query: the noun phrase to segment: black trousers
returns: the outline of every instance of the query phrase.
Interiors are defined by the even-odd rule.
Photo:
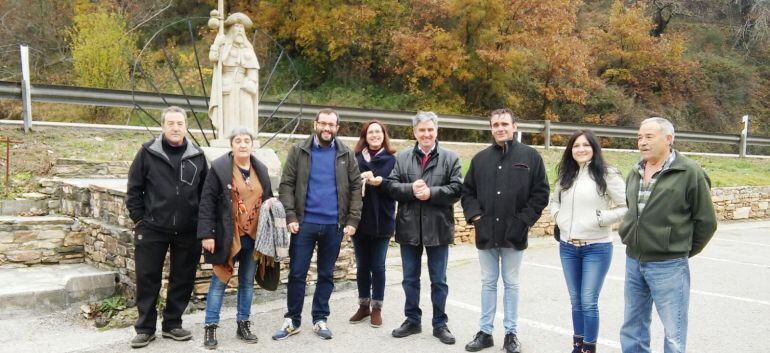
[[[196,272],[201,254],[201,245],[194,233],[182,234],[175,235],[170,233],[160,232],[144,227],[140,224],[136,229],[134,234],[135,252],[136,292],[136,303],[138,310],[138,318],[135,324],[136,333],[146,333],[150,334],[156,331],[157,312],[156,305],[161,287],[163,270],[166,253],[170,251],[170,265],[168,291],[163,315],[162,330],[169,331],[182,326],[182,315],[188,304],[194,285]]]

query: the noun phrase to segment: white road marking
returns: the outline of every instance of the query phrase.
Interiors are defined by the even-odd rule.
[[[739,240],[727,239],[719,237],[715,237],[711,239],[714,240],[727,242],[731,242],[741,244],[756,246],[766,247],[770,247],[770,244],[760,243],[756,242],[744,241]]]
[[[700,255],[692,259],[696,259],[705,260],[720,262],[729,263],[748,266],[770,269],[770,265],[753,263],[726,259],[717,258]]]
[[[565,328],[534,320],[525,318],[518,316],[518,322],[534,328],[554,333],[565,336],[572,337],[574,332],[570,329]],[[467,310],[480,314],[481,312],[481,308],[477,306],[459,301],[450,299],[447,299],[447,304],[450,305]],[[621,347],[619,342],[617,341],[601,338],[598,339],[598,344],[609,347],[620,349]],[[496,321],[501,321],[504,317],[504,313],[500,311],[495,312]],[[659,353],[657,350],[653,352]]]
[[[691,289],[691,293],[696,294],[713,297],[728,299],[745,302],[763,305],[770,306],[770,301],[767,301],[750,298],[734,296],[723,294],[694,289]],[[553,270],[563,271],[562,270],[561,266],[547,265],[524,261],[524,265],[538,267]],[[608,275],[606,278],[614,281],[623,282],[624,278],[623,277]]]
[[[696,256],[691,259],[698,259],[714,261],[748,266],[770,269],[770,264],[760,264],[740,261],[725,259],[711,257],[700,255]],[[625,245],[614,245],[615,248],[621,248],[625,249]]]

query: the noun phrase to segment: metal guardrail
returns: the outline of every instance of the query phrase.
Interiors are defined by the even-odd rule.
[[[206,97],[197,96],[187,96],[171,94],[92,88],[34,84],[30,88],[32,101],[39,102],[132,108],[138,105],[145,109],[162,109],[169,105],[177,105],[201,112],[207,111]],[[364,122],[376,118],[390,125],[410,125],[415,112],[411,112],[312,105],[301,105],[290,103],[285,103],[278,107],[278,102],[262,101],[259,105],[259,113],[276,112],[276,116],[282,118],[292,118],[301,113],[305,119],[314,117],[321,108],[334,108],[340,115],[341,120],[352,122]],[[578,129],[590,129],[599,136],[636,139],[637,129],[628,127],[617,127],[541,121],[519,121],[518,130],[525,133],[542,133],[549,137],[554,134],[568,135]],[[717,143],[738,145],[742,143],[740,135],[679,131],[676,136],[676,140],[700,143]],[[440,126],[446,128],[480,130],[489,129],[487,118],[440,114]],[[0,99],[9,99],[20,100],[22,95],[21,83],[0,81]],[[770,146],[770,137],[748,137],[745,142],[749,145],[762,146]],[[546,143],[551,138],[545,138]]]

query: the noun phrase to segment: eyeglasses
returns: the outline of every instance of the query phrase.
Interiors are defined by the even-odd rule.
[[[328,123],[324,122],[316,121],[316,123],[319,127],[324,128],[328,127],[333,129],[334,128],[338,125],[335,123]]]

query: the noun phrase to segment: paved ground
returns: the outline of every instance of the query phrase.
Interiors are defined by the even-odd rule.
[[[447,310],[450,318],[449,327],[459,340],[455,346],[445,346],[431,336],[429,293],[425,290],[421,298],[425,317],[422,334],[402,339],[391,338],[390,331],[402,322],[403,292],[400,287],[400,269],[398,257],[390,257],[388,263],[388,283],[383,328],[376,329],[364,324],[350,325],[346,319],[355,311],[357,294],[354,289],[334,293],[331,300],[332,314],[328,322],[336,337],[329,341],[322,341],[315,337],[306,319],[299,334],[281,342],[271,341],[270,336],[281,322],[286,303],[279,301],[253,305],[254,330],[260,338],[258,345],[245,345],[235,338],[234,308],[224,308],[222,327],[219,331],[220,347],[218,351],[227,352],[259,351],[270,352],[460,352],[478,329],[480,285],[478,280],[479,272],[475,249],[469,246],[456,246],[451,249],[448,276],[450,292]],[[766,352],[770,341],[770,222],[722,223],[715,238],[701,255],[691,260],[692,287],[688,352]],[[569,302],[559,262],[556,244],[550,239],[536,239],[525,255],[519,315],[519,335],[526,353],[568,352],[571,341],[571,328]],[[17,352],[130,352],[128,342],[134,333],[131,328],[99,332],[69,313],[60,313],[44,317],[0,321],[0,347],[0,351]],[[619,352],[618,331],[622,319],[623,299],[624,247],[616,240],[613,263],[600,299],[601,315],[600,352]],[[181,343],[160,339],[138,352],[202,352],[203,313],[197,312],[185,317],[185,325],[194,331],[193,341]],[[655,352],[662,352],[662,327],[653,312],[653,347]],[[502,340],[502,317],[500,304],[495,329],[496,346],[487,351],[499,351]],[[427,273],[423,272],[423,288],[428,290]],[[309,318],[310,306],[308,297],[304,313]],[[391,256],[397,255],[397,249],[391,247]]]

